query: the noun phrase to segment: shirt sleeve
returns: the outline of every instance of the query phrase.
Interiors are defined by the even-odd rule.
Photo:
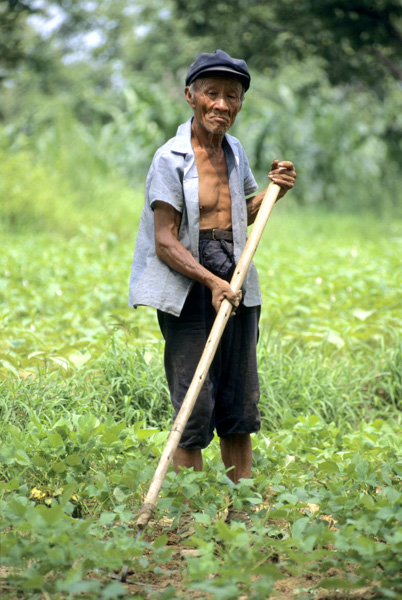
[[[243,149],[242,155],[244,168],[243,186],[245,197],[253,193],[258,190],[258,185],[254,177],[252,172],[246,155]]]
[[[243,181],[243,190],[245,197],[253,193],[258,189],[258,185],[254,177],[252,172],[244,149],[240,142],[236,139],[238,147],[240,164],[240,171]]]
[[[183,173],[179,163],[181,157],[168,151],[156,154],[154,158],[150,175],[148,198],[149,204],[153,211],[155,201],[163,201],[173,206],[178,212],[182,213],[184,201],[183,186]]]

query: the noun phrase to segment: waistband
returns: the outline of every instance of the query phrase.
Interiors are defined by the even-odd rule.
[[[199,235],[199,239],[224,240],[229,241],[233,241],[233,232],[230,230],[211,229],[209,230],[200,230]]]

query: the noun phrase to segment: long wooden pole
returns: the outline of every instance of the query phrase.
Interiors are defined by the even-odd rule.
[[[233,308],[231,303],[225,299],[221,304],[202,355],[192,381],[175,420],[148,491],[136,522],[138,528],[141,532],[146,526],[156,505],[157,499],[164,479],[191,413],[206,377],[224,330]],[[250,234],[230,283],[231,288],[235,292],[240,290],[260,240],[273,206],[277,199],[281,187],[271,182],[264,197]]]

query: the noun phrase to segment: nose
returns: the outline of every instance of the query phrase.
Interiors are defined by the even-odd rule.
[[[220,97],[216,98],[215,104],[215,108],[219,109],[217,110],[225,111],[229,110],[228,104],[224,96],[218,96]]]

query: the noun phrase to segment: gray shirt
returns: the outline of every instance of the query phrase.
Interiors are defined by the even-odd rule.
[[[178,235],[179,242],[198,260],[199,232],[199,209],[198,176],[194,151],[191,144],[191,119],[179,127],[176,136],[163,145],[155,154],[146,180],[145,201],[138,232],[131,271],[129,301],[129,306],[148,305],[178,317],[194,281],[180,274],[158,258],[156,254],[154,236],[154,203],[159,200],[170,204],[182,215]],[[227,167],[231,203],[234,255],[237,264],[247,239],[247,209],[245,197],[255,192],[258,187],[250,169],[245,152],[239,141],[226,133],[223,143]],[[249,306],[256,306],[262,303],[256,268],[252,263],[242,286],[244,305]]]

